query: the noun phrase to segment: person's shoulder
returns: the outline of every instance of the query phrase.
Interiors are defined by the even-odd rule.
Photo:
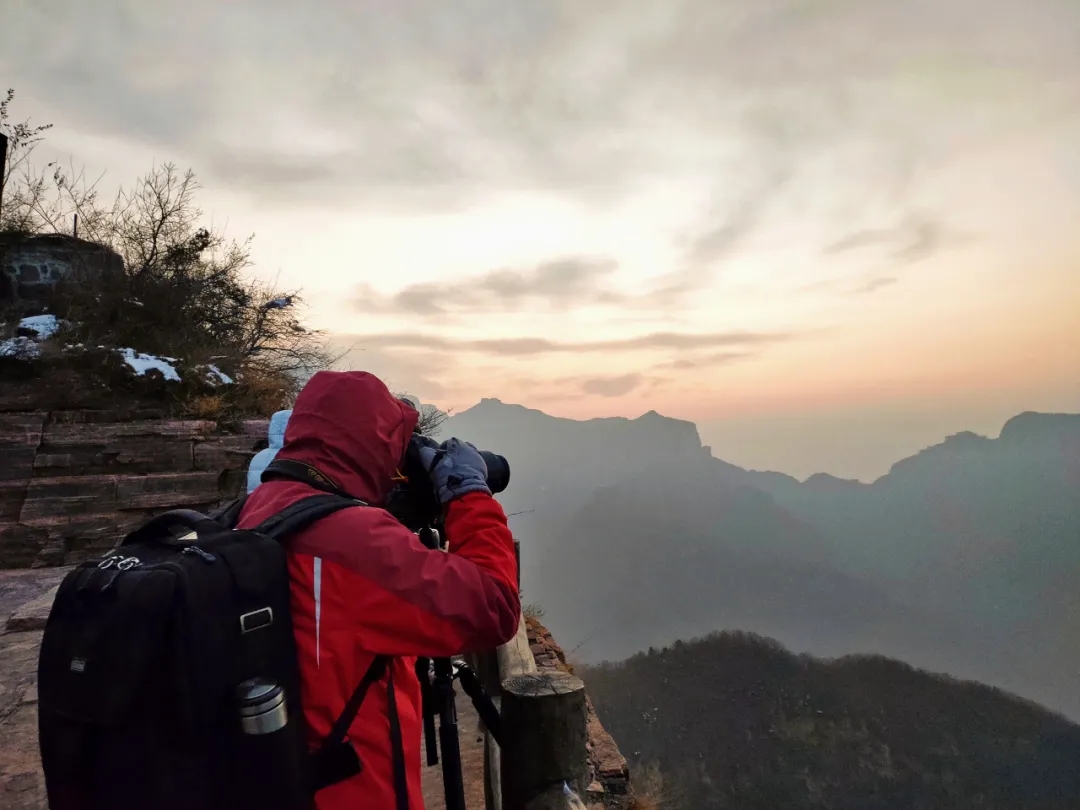
[[[295,552],[328,558],[344,557],[350,559],[359,553],[388,541],[394,542],[407,541],[412,533],[383,508],[365,505],[344,508],[324,517],[295,539],[292,548]]]
[[[252,457],[249,467],[264,466],[268,463],[268,459],[276,455],[278,451],[270,446],[265,446]]]

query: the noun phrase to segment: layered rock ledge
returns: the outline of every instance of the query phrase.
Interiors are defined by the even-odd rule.
[[[161,411],[147,409],[125,412],[102,410],[0,412],[0,568],[24,568],[73,564],[110,548],[126,533],[153,514],[173,508],[211,509],[235,496],[242,490],[247,463],[266,438],[267,421],[263,419],[224,424],[213,421],[167,419]]]

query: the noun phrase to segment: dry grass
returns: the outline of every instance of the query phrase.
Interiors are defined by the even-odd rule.
[[[657,762],[652,762],[646,765],[641,765],[634,768],[631,773],[631,783],[633,794],[633,799],[627,810],[663,810],[667,808],[678,806],[674,791],[665,786],[663,775]]]
[[[663,805],[654,797],[650,796],[640,796],[635,793],[631,803],[628,805],[627,810],[662,810]]]
[[[216,394],[196,396],[186,405],[186,414],[197,419],[216,420],[224,416],[228,408],[228,403],[225,397]]]
[[[230,392],[234,407],[238,407],[241,411],[268,417],[280,410],[288,409],[293,404],[299,388],[298,381],[286,373],[257,366],[249,366],[238,378]]]

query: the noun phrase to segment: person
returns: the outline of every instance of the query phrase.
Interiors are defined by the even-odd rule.
[[[336,512],[290,539],[288,553],[292,611],[301,675],[301,699],[312,745],[324,738],[376,655],[393,657],[382,678],[371,686],[347,735],[363,764],[360,774],[316,793],[316,810],[422,810],[421,759],[422,719],[420,686],[415,673],[416,657],[443,657],[494,648],[509,641],[518,630],[520,611],[513,540],[504,511],[486,486],[484,460],[471,445],[452,439],[442,444],[439,456],[428,446],[421,452],[431,476],[445,512],[444,530],[449,553],[430,549],[383,508],[402,463],[419,416],[409,403],[395,398],[378,378],[366,372],[318,371],[297,396],[277,458],[312,466],[336,487],[370,505]],[[270,477],[247,498],[237,526],[250,529],[299,499],[319,493],[305,482]]]
[[[247,494],[252,492],[261,484],[261,474],[274,459],[282,446],[286,427],[292,412],[291,410],[278,410],[270,419],[268,431],[268,446],[257,453],[250,462],[247,474]]]

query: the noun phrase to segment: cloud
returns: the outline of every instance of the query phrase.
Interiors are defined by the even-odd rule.
[[[559,312],[589,304],[619,304],[624,296],[602,286],[603,280],[613,274],[617,268],[616,261],[608,258],[569,256],[548,261],[528,270],[501,269],[455,281],[421,283],[410,285],[390,295],[381,294],[368,285],[364,285],[353,299],[353,306],[359,311],[368,313],[430,316],[476,313],[499,313],[540,305]]]
[[[592,378],[584,381],[581,386],[582,391],[587,394],[610,398],[624,395],[642,386],[645,382],[645,378],[640,373],[628,373],[621,376]]]
[[[618,198],[636,188],[671,177],[727,177],[731,144],[768,144],[778,126],[788,128],[801,159],[867,137],[897,152],[939,154],[952,147],[947,134],[975,108],[1019,120],[1024,110],[1064,108],[1076,97],[1080,55],[1072,38],[1079,20],[1075,4],[1036,0],[936,0],[794,3],[789,0],[608,0],[598,3],[462,0],[451,7],[440,1],[334,0],[294,5],[277,0],[189,1],[180,16],[150,2],[9,2],[0,39],[0,72],[25,92],[47,100],[80,130],[142,139],[164,155],[190,158],[196,169],[266,199],[379,206],[440,207],[502,189],[550,191],[596,201]],[[1002,101],[991,65],[1007,64],[1030,79],[1030,86]],[[708,253],[727,244],[722,221],[701,233],[701,249]]]
[[[419,394],[423,397],[442,398],[449,395],[460,382],[461,367],[456,356],[451,352],[429,349],[421,351],[411,348],[364,345],[347,335],[334,335],[331,340],[333,350],[342,356],[335,368],[342,370],[365,370],[378,376],[393,390]]]
[[[324,187],[336,179],[335,164],[321,157],[285,154],[261,151],[257,147],[242,149],[221,147],[209,155],[208,165],[211,173],[224,182],[242,187],[256,185],[272,190],[303,189],[307,187],[318,188]]]
[[[452,353],[465,353],[511,357],[519,357],[574,353],[605,353],[671,349],[682,350],[734,346],[759,347],[791,339],[794,335],[786,333],[774,333],[737,331],[733,332],[694,333],[661,332],[616,339],[589,341],[554,341],[546,338],[532,337],[478,339],[463,339],[425,333],[411,332],[340,336],[339,340],[348,342],[359,349],[368,348],[414,348]]]
[[[879,273],[863,273],[853,277],[849,275],[821,280],[799,286],[796,291],[815,293],[836,293],[849,296],[870,294],[900,282],[899,276],[886,276]]]
[[[740,244],[752,231],[757,222],[762,200],[744,200],[727,218],[693,238],[686,252],[686,261],[692,265],[710,264],[724,258]]]
[[[481,396],[496,396],[509,389],[534,402],[574,401],[584,393],[591,396],[616,397],[635,391],[652,390],[670,381],[661,372],[706,368],[749,357],[773,343],[793,339],[795,335],[776,333],[724,332],[706,333],[653,333],[618,339],[590,341],[553,341],[545,338],[465,339],[415,332],[365,335],[336,334],[332,338],[333,347],[345,355],[337,367],[363,369],[376,374],[395,390],[409,392],[456,407]],[[570,355],[591,355],[599,372],[615,355],[663,352],[674,355],[673,361],[650,365],[654,358],[644,359],[638,370],[617,375],[580,373],[559,376],[530,366],[532,360]]]
[[[890,228],[866,229],[853,232],[827,245],[823,252],[827,255],[833,255],[880,247],[889,248],[889,256],[897,264],[913,263],[926,258],[957,240],[943,222],[923,214],[909,216],[897,226]]]
[[[761,227],[770,206],[794,175],[790,133],[776,129],[757,147],[758,153],[728,174],[713,195],[713,201],[698,230],[683,235],[675,242],[681,254],[676,268],[655,279],[652,291],[648,297],[654,306],[676,306],[689,294],[700,288],[713,276],[717,265],[738,252],[755,231]],[[746,175],[746,162],[757,167],[750,170],[750,180],[742,179],[743,190],[733,193],[731,187],[739,177]]]
[[[674,370],[678,371],[693,370],[730,364],[753,356],[752,352],[742,351],[728,351],[698,356],[683,357],[657,364],[653,368],[657,370]]]
[[[853,292],[867,294],[875,292],[881,289],[898,283],[898,279],[894,276],[882,276],[869,279],[861,285],[855,288]]]

